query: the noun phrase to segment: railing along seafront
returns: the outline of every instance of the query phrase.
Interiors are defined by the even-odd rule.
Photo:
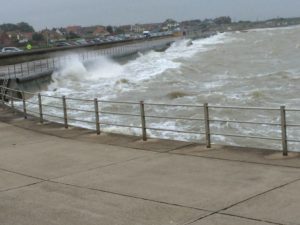
[[[44,123],[46,116],[48,121],[62,122],[67,130],[69,126],[70,121],[93,125],[98,136],[102,131],[102,126],[112,126],[138,129],[144,141],[150,136],[147,131],[156,131],[171,132],[183,134],[191,134],[202,135],[205,137],[206,147],[210,149],[212,136],[218,136],[275,141],[281,142],[282,150],[284,156],[288,156],[288,143],[300,143],[300,140],[288,138],[287,130],[289,127],[300,128],[300,124],[293,124],[287,123],[287,119],[286,113],[291,112],[300,113],[300,109],[286,109],[284,105],[279,108],[240,107],[224,106],[211,106],[206,103],[202,105],[174,104],[144,103],[144,101],[136,102],[110,101],[99,100],[96,98],[92,100],[85,99],[69,98],[64,96],[60,97],[39,94],[38,92],[36,101],[27,100],[25,96],[36,96],[36,93],[27,92],[8,88],[4,86],[0,86],[2,95],[2,104],[9,106],[14,110],[17,110],[23,113],[26,120],[28,115],[39,117],[40,123]],[[245,135],[233,133],[222,133],[211,131],[212,123],[227,123],[253,125],[259,125],[264,127],[269,126],[277,127],[279,129],[280,137],[268,136],[259,136]],[[236,120],[220,119],[211,117],[212,110],[238,110],[243,112],[248,111],[269,111],[277,114],[280,122],[259,122]],[[202,117],[192,118],[184,117],[146,114],[145,107],[161,107],[177,108],[180,107],[189,109],[193,108],[201,112]],[[177,120],[193,122],[200,122],[203,126],[203,130],[189,130],[167,129],[163,127],[150,126],[146,123],[152,119],[161,119],[170,121]],[[121,111],[105,110],[104,104],[127,105],[134,106],[136,113],[131,113]],[[137,118],[137,124],[123,124],[117,123],[111,118],[109,122],[104,115],[119,116],[130,118]],[[93,115],[90,120],[80,119],[74,116],[70,116],[71,112],[82,113],[89,113]],[[87,103],[93,106],[89,109],[81,109],[75,106],[81,105]],[[46,98],[51,98],[57,101],[55,104],[46,104]],[[50,109],[56,109],[55,113]],[[56,112],[59,111],[60,115]],[[127,121],[131,121],[129,118]]]
[[[27,77],[36,74],[51,72],[57,69],[62,67],[76,57],[81,61],[84,62],[88,60],[92,60],[97,58],[100,56],[118,56],[127,55],[135,53],[139,51],[143,51],[167,44],[172,42],[178,40],[178,38],[166,38],[168,39],[153,40],[149,40],[141,43],[137,43],[118,46],[108,48],[104,48],[100,49],[81,52],[74,52],[74,54],[65,55],[28,62],[21,63],[17,64],[4,66],[6,71],[5,70],[1,78],[10,79],[15,79]]]

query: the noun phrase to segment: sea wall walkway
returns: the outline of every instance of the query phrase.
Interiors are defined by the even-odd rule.
[[[40,124],[36,118],[30,117],[26,120],[19,114],[4,106],[0,107],[0,223],[7,225],[17,224],[22,225],[42,224],[87,225],[93,224],[144,225],[156,225],[176,224],[181,225],[242,224],[257,225],[278,224],[300,224],[300,161],[299,154],[293,153],[284,158],[281,153],[269,150],[215,146],[208,150],[205,146],[184,142],[150,139],[146,143],[135,137],[103,133],[98,136],[86,129],[70,127],[66,130],[63,125],[52,123]]]
[[[41,76],[50,75],[56,70],[62,67],[72,59],[72,57],[77,56],[79,60],[83,62],[94,59],[101,56],[116,57],[120,57],[128,55],[133,54],[140,51],[145,51],[151,49],[159,49],[164,48],[171,43],[181,38],[178,37],[167,37],[167,38],[144,40],[144,41],[124,43],[118,43],[114,45],[107,45],[100,46],[96,49],[70,49],[69,51],[55,52],[55,54],[49,54],[45,59],[45,56],[37,60],[29,60],[31,56],[24,55],[24,58],[28,57],[28,61],[20,63],[0,66],[0,80],[6,79],[22,81],[32,80],[36,79]]]

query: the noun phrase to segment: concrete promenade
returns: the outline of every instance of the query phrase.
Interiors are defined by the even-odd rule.
[[[21,115],[0,106],[0,225],[171,225],[257,225],[280,224],[293,225],[300,224],[300,155],[292,152],[289,157],[283,158],[281,153],[268,150],[214,146],[209,150],[203,146],[191,143],[150,139],[144,143],[137,137],[108,134],[95,135],[93,131],[77,128],[64,129],[62,125],[51,123],[41,125],[36,118],[23,119]]]

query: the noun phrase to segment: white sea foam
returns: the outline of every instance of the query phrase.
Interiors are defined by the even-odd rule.
[[[146,100],[146,102],[164,102],[174,104],[202,104],[206,102],[215,105],[226,105],[272,107],[278,108],[282,105],[294,108],[300,108],[300,101],[298,94],[300,83],[300,69],[298,61],[300,56],[298,48],[299,27],[285,29],[272,29],[262,30],[245,33],[241,32],[223,33],[206,39],[192,40],[182,40],[174,43],[164,52],[151,51],[139,53],[136,57],[122,63],[107,57],[100,57],[84,63],[76,56],[71,57],[62,69],[53,74],[53,82],[44,94],[60,96],[64,95],[78,98],[91,99],[96,97],[103,100]],[[147,126],[160,129],[195,131],[195,134],[178,134],[168,131],[160,131],[148,130],[149,135],[156,137],[204,142],[204,136],[199,134],[203,129],[203,123],[178,120],[169,120],[157,119],[147,121]],[[280,116],[277,111],[258,112],[252,111],[212,110],[211,118],[246,121],[278,123]],[[279,133],[278,127],[266,127],[260,126],[252,127],[248,124],[212,123],[212,130],[218,133],[238,134],[264,137],[271,135],[277,138]],[[182,117],[203,118],[200,108],[149,107],[146,111],[147,115],[166,115]],[[248,139],[221,136],[213,136],[214,142],[246,146],[254,146],[252,145],[277,148],[277,144]],[[140,126],[140,119],[105,115],[101,115],[102,121],[133,126]],[[125,128],[114,126],[102,126],[103,131],[141,135],[141,129]],[[120,108],[110,105],[104,105],[102,109],[108,111],[113,111],[139,113],[139,109],[133,107],[131,112],[128,108]],[[70,116],[74,118],[84,118],[93,122],[94,115],[83,112],[70,112]],[[76,104],[69,100],[70,107],[86,110],[93,109],[93,104]],[[56,100],[43,97],[45,104],[54,104],[61,105],[61,99]],[[289,113],[289,121],[296,121],[300,119],[298,114]],[[292,130],[290,138],[295,139],[300,136],[300,131]],[[167,98],[168,93],[184,93],[173,99]],[[54,108],[50,112],[62,116],[62,111]],[[77,121],[76,125],[85,126],[87,125]],[[271,39],[268,33],[273,35]],[[94,128],[93,123],[89,127]],[[36,97],[33,101],[37,101]]]
[[[188,45],[189,40],[184,40],[173,43],[166,51],[162,52],[151,51],[139,54],[137,58],[123,65],[121,65],[115,61],[105,56],[101,56],[87,63],[83,63],[79,57],[75,55],[71,56],[62,69],[54,73],[52,77],[54,81],[49,87],[49,95],[54,89],[56,95],[66,95],[80,93],[81,97],[89,98],[98,95],[106,99],[112,97],[116,97],[121,93],[131,90],[142,83],[162,74],[167,71],[173,69],[178,69],[182,64],[179,59],[187,59],[191,58],[197,53],[209,50],[211,46],[218,44],[224,43],[226,36],[225,34],[219,34],[210,38],[193,41],[193,45]]]

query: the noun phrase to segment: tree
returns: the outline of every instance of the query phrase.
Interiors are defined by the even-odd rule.
[[[71,31],[71,32],[68,33],[67,39],[76,39],[81,37],[75,33]]]
[[[107,32],[109,32],[111,34],[115,33],[114,32],[113,27],[111,26],[107,26],[106,28]]]
[[[122,34],[126,33],[122,28],[118,27],[117,27],[115,31],[116,34]]]
[[[232,22],[231,18],[227,16],[228,17],[224,16],[223,17],[219,17],[215,19],[214,18],[214,22],[218,25],[227,24],[231,24]]]
[[[17,25],[9,23],[5,23],[5,24],[0,25],[0,29],[5,32],[16,31],[18,29]]]
[[[34,32],[34,31],[33,27],[29,25],[30,24],[23,22],[21,22],[17,24],[8,23],[0,25],[0,30],[4,31],[5,32],[17,31],[22,32]]]
[[[34,32],[34,28],[32,26],[25,22],[21,22],[17,24],[18,30],[21,32]]]

